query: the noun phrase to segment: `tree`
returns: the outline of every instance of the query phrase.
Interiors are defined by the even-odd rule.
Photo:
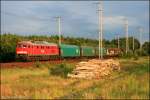
[[[145,42],[142,46],[143,51],[145,51],[149,56],[150,54],[150,42]]]

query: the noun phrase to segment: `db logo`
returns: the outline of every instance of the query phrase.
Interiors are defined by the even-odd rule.
[[[44,53],[44,50],[41,50],[41,53]]]

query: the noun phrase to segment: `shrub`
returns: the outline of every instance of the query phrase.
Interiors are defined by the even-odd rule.
[[[144,56],[148,56],[149,55],[147,51],[146,50],[142,50],[142,54],[140,55]]]
[[[64,78],[66,78],[68,73],[70,73],[73,69],[74,68],[65,64],[60,64],[53,67],[50,67],[49,70],[49,74],[52,75],[60,76]]]
[[[123,53],[122,56],[124,58],[130,58],[134,56],[133,51],[128,51],[127,55],[126,53]]]
[[[134,53],[138,55],[140,55],[140,50],[138,48],[137,51],[136,49]]]
[[[140,49],[136,50],[135,53],[139,56],[148,56],[149,55],[147,51],[142,49],[142,51],[140,51]]]
[[[138,60],[139,59],[137,54],[135,52],[133,58],[134,60]]]
[[[39,68],[43,65],[38,61],[37,61],[34,63],[35,67]]]

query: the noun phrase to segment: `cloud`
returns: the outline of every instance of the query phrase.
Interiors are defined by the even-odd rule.
[[[121,26],[122,27],[124,27],[125,22],[124,19],[127,19],[128,21],[129,28],[130,27],[135,26],[139,24],[137,19],[132,17],[120,16],[107,16],[109,17],[105,16],[107,17],[104,16],[104,25],[105,25],[107,29],[111,30],[116,29]]]
[[[2,1],[1,12],[1,26],[2,32],[15,32],[19,34],[28,33],[28,34],[39,33],[57,34],[57,24],[55,19],[53,18],[56,16],[61,16],[62,18],[62,33],[67,36],[85,37],[92,38],[97,38],[98,36],[97,32],[98,28],[98,20],[97,5],[95,5],[93,1]],[[129,21],[129,32],[131,32],[135,31],[135,27],[140,25],[144,27],[147,32],[149,32],[149,22],[149,14],[147,8],[148,8],[147,4],[139,2],[125,2],[127,3],[116,1],[117,2],[112,2],[106,1],[108,2],[104,2],[104,10],[105,8],[104,17],[104,27],[105,37],[110,39],[114,37],[114,33],[124,33],[124,25],[123,18],[127,18]]]

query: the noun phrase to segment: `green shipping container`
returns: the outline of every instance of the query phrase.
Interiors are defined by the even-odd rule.
[[[92,47],[82,46],[81,49],[81,56],[85,57],[88,56],[95,56],[95,49]]]
[[[80,55],[80,47],[79,46],[71,45],[62,44],[58,47],[60,47],[60,56],[63,57],[79,57]]]
[[[97,47],[96,46],[95,51],[96,56],[99,56],[99,48]],[[107,54],[107,50],[105,48],[101,49],[103,50],[103,55],[105,56]]]

